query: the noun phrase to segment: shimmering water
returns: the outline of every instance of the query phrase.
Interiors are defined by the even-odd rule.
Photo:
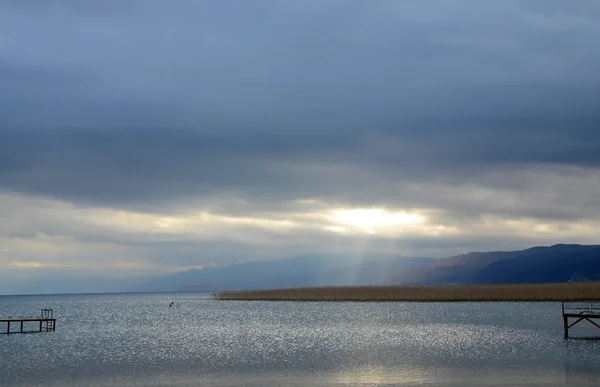
[[[0,335],[0,386],[266,386],[292,385],[343,386],[436,385],[505,385],[600,384],[600,342],[591,340],[563,340],[560,304],[552,303],[301,303],[213,301],[205,294],[182,294],[35,296],[0,297],[0,316],[37,314],[41,308],[52,307],[58,320],[56,332],[28,334]],[[572,332],[586,337],[597,332],[590,329],[580,329]]]

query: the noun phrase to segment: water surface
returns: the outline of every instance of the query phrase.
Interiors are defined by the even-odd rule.
[[[0,297],[0,316],[38,314],[41,308],[52,307],[58,320],[56,332],[28,334],[0,335],[0,386],[244,386],[312,385],[316,386],[469,385],[528,385],[600,384],[600,342],[592,340],[563,340],[560,303],[297,303],[283,302],[215,301],[205,294],[184,294],[28,296]],[[600,334],[595,328],[583,326],[571,332],[583,337]]]

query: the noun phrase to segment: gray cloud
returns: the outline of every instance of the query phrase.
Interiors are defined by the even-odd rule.
[[[93,2],[57,1],[7,1],[0,3],[0,190],[91,206],[161,213],[183,213],[195,203],[222,214],[288,214],[295,211],[295,199],[317,198],[331,205],[436,209],[439,222],[465,226],[485,215],[559,221],[596,221],[600,204],[593,194],[599,188],[600,164],[600,48],[600,4],[595,1],[516,1],[488,2],[456,1],[296,1],[218,2],[138,0]],[[500,235],[463,236],[402,241],[413,250],[433,251],[434,246],[479,246],[474,239],[496,246]],[[207,246],[204,251],[223,251],[222,256],[233,256],[239,245]],[[193,262],[194,247],[182,246],[177,262]],[[512,235],[508,245],[545,240]],[[22,230],[9,230],[3,235],[36,235],[30,225]],[[65,228],[55,231],[90,239],[88,234]],[[113,236],[96,235],[108,243],[128,243]],[[245,205],[232,204],[228,197],[243,200]]]
[[[140,208],[179,200],[188,201],[200,196],[230,193],[256,200],[292,200],[310,197],[337,198],[340,202],[377,201],[386,195],[392,203],[409,195],[393,187],[397,184],[441,181],[451,184],[477,183],[499,189],[517,188],[511,180],[498,173],[491,174],[493,170],[534,167],[541,164],[581,166],[596,168],[600,159],[600,142],[559,131],[538,133],[524,130],[521,134],[501,132],[482,137],[463,130],[460,141],[448,134],[419,138],[377,134],[359,136],[330,133],[316,134],[285,134],[277,135],[243,134],[235,135],[161,130],[129,131],[21,131],[3,132],[0,148],[0,185],[9,190],[52,196],[82,203],[101,204],[127,208],[136,205]],[[394,199],[391,195],[404,194]],[[528,189],[521,183],[520,189]]]

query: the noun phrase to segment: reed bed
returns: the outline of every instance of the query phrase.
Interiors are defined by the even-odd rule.
[[[600,282],[578,282],[574,283],[490,285],[451,285],[429,286],[372,286],[350,287],[324,287],[272,289],[245,291],[227,291],[214,293],[214,297],[218,300],[249,300],[272,301],[337,301],[374,302],[399,301],[428,302],[492,301],[508,301],[512,302],[527,301],[600,301]]]

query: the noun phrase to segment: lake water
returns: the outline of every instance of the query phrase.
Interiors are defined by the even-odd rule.
[[[41,308],[52,307],[58,320],[56,332],[0,335],[0,386],[305,386],[386,386],[541,385],[581,384],[600,385],[600,340],[563,340],[561,308],[558,303],[307,303],[216,301],[204,294],[179,294],[70,295],[54,296],[0,296],[0,316],[38,315]],[[586,337],[600,333],[584,326],[571,332]],[[33,322],[28,328],[34,330],[38,326]],[[5,324],[0,324],[0,331],[5,332]]]

